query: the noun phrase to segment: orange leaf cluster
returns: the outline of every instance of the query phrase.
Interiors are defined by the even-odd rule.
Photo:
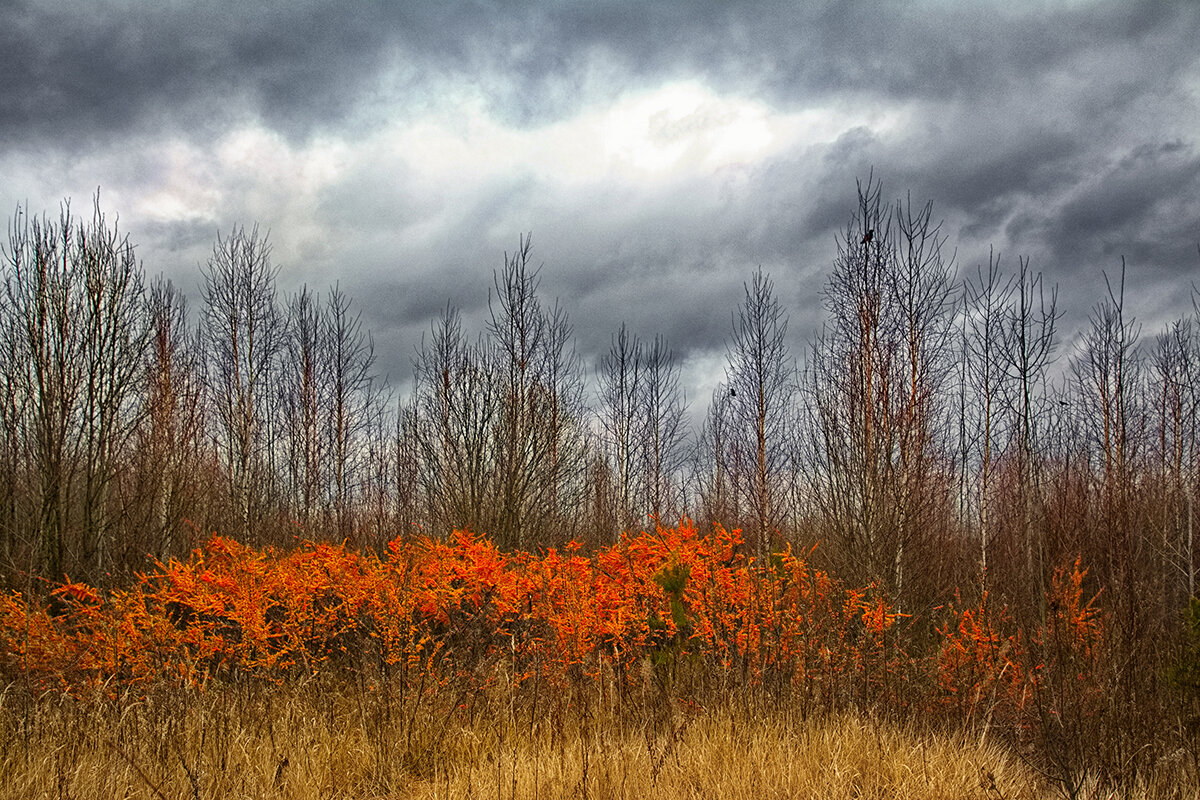
[[[253,549],[218,535],[184,561],[159,562],[126,590],[102,593],[84,584],[65,582],[41,605],[16,591],[0,595],[0,674],[38,690],[123,685],[165,680],[198,687],[213,679],[248,675],[276,681],[325,669],[377,669],[419,678],[430,686],[463,679],[483,685],[500,670],[517,683],[535,676],[557,681],[607,674],[633,681],[648,670],[690,665],[724,685],[786,684],[817,703],[894,694],[920,683],[931,707],[975,706],[999,698],[1020,703],[1030,687],[1022,636],[1002,612],[991,614],[986,596],[978,608],[943,608],[936,646],[925,655],[910,655],[901,647],[900,614],[874,586],[850,588],[786,549],[762,563],[746,555],[739,532],[717,528],[705,536],[687,523],[623,537],[613,546],[585,555],[576,544],[539,553],[503,553],[487,538],[460,530],[447,541],[423,538],[393,540],[383,555],[358,552],[341,545],[304,543],[290,552]],[[1079,565],[1055,579],[1060,611],[1046,624],[1070,631],[1079,647],[1093,647],[1103,627],[1097,611],[1083,600]]]

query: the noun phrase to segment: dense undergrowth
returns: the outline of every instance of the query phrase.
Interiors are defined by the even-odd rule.
[[[175,779],[201,797],[197,766],[217,735],[261,743],[296,714],[310,716],[307,727],[341,728],[371,754],[354,768],[323,762],[331,774],[361,774],[345,796],[394,791],[421,781],[459,781],[489,752],[498,776],[506,774],[495,759],[557,747],[562,774],[558,791],[587,794],[589,747],[625,748],[638,778],[656,784],[668,749],[707,747],[684,732],[759,726],[754,736],[787,740],[815,725],[847,720],[898,736],[919,720],[921,735],[1002,750],[1027,773],[1025,784],[972,784],[979,796],[1010,797],[1017,786],[1057,787],[1073,797],[1109,789],[1164,798],[1197,787],[1197,739],[1187,711],[1187,671],[1155,678],[1178,686],[1179,710],[1152,729],[1121,727],[1135,711],[1121,706],[1108,677],[1120,643],[1112,641],[1103,595],[1086,590],[1086,568],[1077,562],[1056,570],[1043,621],[1023,629],[987,597],[904,614],[876,586],[851,586],[812,566],[805,554],[783,550],[760,562],[747,555],[737,531],[700,532],[687,523],[624,537],[613,546],[587,554],[575,546],[535,553],[501,551],[486,538],[461,531],[449,540],[397,539],[381,555],[303,541],[290,551],[256,550],[217,536],[186,560],[155,563],[126,589],[104,592],[69,580],[37,597],[14,591],[0,597],[0,650],[7,778],[18,781],[38,748],[58,725],[68,739],[94,727],[108,752],[152,796],[170,796],[157,787]],[[142,718],[156,745],[123,740],[125,727]],[[279,786],[297,757],[294,730],[290,754],[261,756],[275,761]],[[511,795],[529,796],[530,787],[514,776]],[[178,762],[152,777],[146,763]],[[581,753],[567,769],[564,747]]]
[[[935,734],[918,726],[855,713],[801,718],[788,704],[768,703],[754,692],[710,707],[663,696],[654,688],[620,704],[605,698],[598,682],[554,693],[535,679],[518,692],[498,685],[464,699],[460,691],[407,691],[396,681],[364,685],[323,675],[281,685],[247,682],[198,690],[158,687],[143,695],[78,699],[49,694],[27,708],[6,695],[0,708],[6,734],[0,750],[0,798],[338,798],[658,798],[705,797],[733,800],[768,797],[809,798],[853,797],[898,799],[1031,798],[1044,794],[1044,781],[998,742],[960,734]]]

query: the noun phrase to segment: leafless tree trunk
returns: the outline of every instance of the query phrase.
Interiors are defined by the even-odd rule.
[[[11,356],[7,381],[17,399],[10,408],[21,417],[9,424],[16,429],[22,458],[28,469],[28,502],[21,527],[28,532],[34,552],[32,571],[58,577],[67,565],[68,539],[76,533],[70,527],[70,487],[79,464],[79,432],[73,424],[82,390],[84,364],[81,304],[78,291],[75,224],[65,203],[58,224],[17,212],[10,229],[5,268],[5,349]]]
[[[265,236],[260,237],[258,229],[237,228],[226,238],[219,237],[205,271],[203,315],[210,395],[216,423],[217,444],[223,456],[228,490],[233,507],[233,523],[242,537],[255,542],[275,476],[269,472],[271,443],[267,427],[273,404],[272,387],[277,352],[281,344],[281,316],[276,306],[275,268],[270,261],[270,246]]]
[[[948,407],[945,396],[953,337],[951,265],[942,253],[944,237],[933,223],[929,204],[914,211],[910,201],[898,203],[895,210],[881,202],[879,185],[870,180],[859,188],[859,209],[848,227],[824,297],[829,320],[813,346],[807,380],[817,495],[826,524],[843,547],[851,571],[866,569],[862,577],[883,581],[899,597],[904,587],[907,550],[920,537],[929,537],[945,515],[948,498]]]
[[[403,535],[411,532],[420,526],[424,519],[421,513],[422,502],[422,470],[420,424],[416,399],[408,401],[398,401],[394,419],[393,439],[391,452],[392,460],[391,477],[393,482],[392,501],[392,512],[394,535]]]
[[[490,347],[494,348],[500,389],[501,411],[496,443],[499,517],[493,530],[498,540],[517,549],[571,533],[563,526],[575,526],[574,514],[565,511],[582,507],[587,450],[585,410],[582,400],[582,378],[571,343],[571,329],[564,312],[557,305],[547,312],[537,298],[538,270],[530,266],[530,240],[526,236],[515,253],[506,256],[503,269],[494,276],[495,291],[488,328]]]
[[[642,372],[642,348],[639,338],[629,334],[623,323],[620,330],[614,337],[609,351],[601,360],[597,380],[599,387],[599,415],[602,428],[602,441],[611,477],[609,491],[611,495],[604,504],[612,509],[618,532],[635,529],[643,509],[635,508],[638,444],[640,437],[638,406],[640,401]]]
[[[379,399],[379,390],[372,372],[375,358],[373,344],[369,335],[363,331],[360,316],[350,316],[350,300],[335,286],[330,292],[326,308],[326,360],[329,385],[327,426],[332,484],[332,507],[338,539],[344,539],[352,533],[355,489],[362,477],[365,436],[369,428],[372,412]]]
[[[645,513],[659,520],[681,514],[683,506],[682,469],[686,455],[683,422],[684,413],[679,391],[678,366],[664,338],[657,335],[650,345],[629,334],[623,324],[609,352],[602,358],[597,378],[599,386],[599,414],[602,430],[602,440],[612,479],[610,504],[615,515],[617,528],[626,531],[636,528]]]
[[[35,566],[45,574],[60,576],[65,568],[93,579],[113,565],[119,496],[114,492],[137,421],[140,363],[148,341],[143,304],[143,279],[130,242],[105,220],[96,197],[91,224],[77,223],[64,203],[58,224],[17,214],[11,227],[4,268],[4,292],[6,368],[4,380],[12,395],[5,406],[5,425],[11,436],[9,456],[29,465],[32,480],[28,492],[36,510],[25,516],[39,555]],[[13,496],[9,506],[15,517],[19,513]]]
[[[130,458],[129,448],[140,420],[143,358],[149,343],[149,328],[146,323],[143,275],[128,238],[120,236],[115,226],[108,228],[97,204],[92,225],[79,230],[84,294],[83,310],[86,364],[83,398],[83,436],[85,453],[84,528],[88,536],[83,558],[97,572],[112,570],[117,542],[116,522],[123,516],[117,505],[116,480]]]
[[[1019,540],[1025,555],[1026,578],[1022,583],[1032,594],[1025,607],[1038,607],[1041,620],[1045,617],[1045,591],[1048,585],[1044,531],[1037,518],[1042,506],[1042,462],[1045,456],[1041,442],[1046,431],[1038,431],[1038,420],[1048,420],[1052,415],[1047,390],[1047,372],[1053,361],[1057,318],[1057,287],[1051,289],[1048,296],[1040,273],[1031,272],[1027,258],[1020,258],[1015,286],[1015,305],[1010,304],[1003,326],[1006,411],[1012,431],[1009,448],[1016,465],[1017,505],[1020,513]]]
[[[981,594],[988,590],[989,553],[993,536],[993,501],[997,495],[993,472],[997,451],[1005,435],[1001,393],[1004,389],[1003,328],[1005,316],[1013,293],[1013,280],[1002,276],[999,257],[990,253],[987,269],[979,268],[975,281],[967,280],[964,290],[964,322],[961,396],[965,399],[960,413],[962,424],[962,470],[976,474],[973,490],[979,542],[979,581]]]
[[[15,575],[22,571],[32,574],[32,564],[21,564],[22,537],[24,533],[22,510],[26,500],[23,475],[25,466],[23,439],[26,417],[29,411],[30,397],[25,385],[26,364],[22,363],[19,340],[12,324],[14,312],[10,310],[6,293],[0,295],[0,568],[7,574]]]
[[[760,269],[745,287],[745,298],[734,319],[732,338],[729,345],[726,377],[733,435],[742,438],[744,452],[751,454],[747,471],[733,476],[753,517],[751,545],[760,558],[764,558],[784,516],[781,504],[782,490],[788,483],[790,443],[796,432],[791,428],[797,383],[795,366],[786,343],[787,319],[782,306],[774,295],[774,284]]]
[[[1098,475],[1099,520],[1106,534],[1097,554],[1107,583],[1118,594],[1129,633],[1138,630],[1137,618],[1147,610],[1135,602],[1132,587],[1149,583],[1135,578],[1150,578],[1143,572],[1148,548],[1141,516],[1142,504],[1135,500],[1138,478],[1143,474],[1148,425],[1143,399],[1146,395],[1144,366],[1137,344],[1139,330],[1134,321],[1126,316],[1124,296],[1124,263],[1119,283],[1114,287],[1106,278],[1108,298],[1095,307],[1072,367],[1094,468]]]
[[[392,475],[398,464],[393,452],[397,422],[392,413],[393,393],[381,382],[370,395],[366,413],[367,421],[362,435],[363,459],[361,486],[361,509],[360,532],[365,542],[377,552],[381,552],[386,542],[400,533],[396,525],[398,518],[393,515],[393,493],[397,487]]]
[[[1200,374],[1196,373],[1200,355],[1193,320],[1183,319],[1175,322],[1168,332],[1159,336],[1152,360],[1156,390],[1159,481],[1162,487],[1161,547],[1164,575],[1174,575],[1174,580],[1168,581],[1164,607],[1182,607],[1186,598],[1195,594],[1195,570],[1192,550],[1193,500],[1196,488],[1197,438],[1200,407]]]
[[[644,366],[639,407],[644,420],[642,426],[642,465],[644,492],[643,506],[658,520],[669,522],[677,521],[684,509],[682,471],[686,457],[686,447],[684,422],[685,410],[679,386],[679,367],[667,342],[661,335],[656,335],[652,343],[642,349]]]
[[[744,461],[737,438],[732,433],[730,389],[722,383],[714,390],[703,426],[697,439],[693,460],[693,475],[696,486],[697,504],[704,522],[732,527],[742,525],[742,512],[739,495],[734,484],[734,476],[742,473]]]
[[[817,502],[834,541],[840,543],[848,573],[855,577],[884,577],[883,554],[888,533],[883,511],[883,482],[890,469],[892,445],[882,403],[888,396],[887,377],[895,371],[895,348],[884,340],[891,333],[885,326],[886,273],[890,258],[890,209],[882,204],[878,185],[859,186],[859,206],[855,219],[850,223],[825,292],[827,322],[812,346],[806,381],[811,422],[808,428],[816,440],[811,450]]]
[[[296,510],[298,520],[306,531],[312,531],[318,522],[323,504],[323,479],[327,456],[327,440],[323,433],[323,416],[328,406],[329,381],[325,356],[327,330],[318,298],[306,285],[287,304],[287,319],[286,356],[281,372],[284,395],[283,401],[289,449],[288,466],[291,500]]]
[[[138,435],[139,462],[142,479],[137,483],[146,507],[143,524],[152,539],[148,550],[159,555],[185,555],[196,543],[184,535],[184,519],[200,510],[197,505],[205,496],[202,486],[204,451],[204,368],[199,331],[189,326],[186,297],[169,282],[161,279],[152,284],[148,296],[148,313],[150,325],[150,347],[144,363],[145,379],[144,411]]]
[[[1139,410],[1138,403],[1142,366],[1137,347],[1139,332],[1132,321],[1126,321],[1124,310],[1124,266],[1116,289],[1108,284],[1109,298],[1095,307],[1081,345],[1081,352],[1071,366],[1088,412],[1084,418],[1093,422],[1091,435],[1096,454],[1100,460],[1102,505],[1107,509],[1115,510],[1127,504],[1132,457],[1139,441],[1131,435],[1131,428],[1138,425]]]
[[[556,302],[545,318],[547,331],[543,378],[539,379],[542,423],[546,428],[548,469],[542,473],[540,527],[538,542],[548,545],[562,545],[575,538],[584,529],[581,511],[587,500],[587,465],[593,445],[591,438],[592,423],[584,395],[584,374],[574,348],[573,330],[565,310]]]
[[[408,448],[406,436],[412,435],[420,462],[420,483],[425,502],[424,523],[431,527],[489,529],[493,522],[497,491],[498,443],[495,437],[500,418],[499,388],[494,380],[491,351],[482,343],[471,345],[466,342],[458,311],[450,306],[434,327],[430,341],[423,345],[415,364],[415,396],[410,418],[401,414],[398,447]]]

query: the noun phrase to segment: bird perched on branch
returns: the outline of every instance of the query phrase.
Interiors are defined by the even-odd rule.
[[[871,242],[873,238],[873,229],[868,229],[865,234],[863,238],[861,243],[865,245]]]

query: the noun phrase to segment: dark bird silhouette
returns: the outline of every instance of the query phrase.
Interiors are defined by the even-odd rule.
[[[873,238],[873,229],[868,229],[865,234],[863,238],[861,243],[865,245],[871,242]]]

